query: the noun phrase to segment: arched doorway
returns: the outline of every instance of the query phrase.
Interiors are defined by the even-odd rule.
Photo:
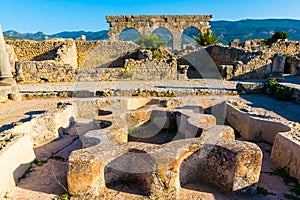
[[[124,41],[131,41],[136,42],[141,36],[141,34],[135,29],[131,28],[127,28],[123,30],[119,35],[119,40]]]
[[[198,29],[191,27],[187,28],[183,31],[183,32],[181,36],[181,48],[183,49],[188,45],[196,45],[197,43],[193,38],[194,36],[197,37],[199,36],[200,32]]]
[[[173,48],[173,37],[171,33],[168,29],[164,28],[159,28],[155,29],[152,33],[153,34],[157,34],[159,38],[163,38],[167,44],[167,47],[171,52]]]

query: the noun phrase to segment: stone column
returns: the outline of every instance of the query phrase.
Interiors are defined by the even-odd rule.
[[[181,50],[182,49],[181,46],[181,33],[178,31],[174,32],[172,32],[173,38],[173,51],[177,50]]]
[[[284,76],[283,78],[285,64],[286,58],[287,57],[277,54],[275,54],[272,60],[273,63],[272,68],[271,74],[271,78],[276,78],[278,82],[279,81],[284,81]]]
[[[9,62],[8,53],[7,55],[5,44],[4,37],[3,35],[1,25],[0,27],[0,85],[12,85],[14,82],[13,77],[11,71],[11,67]]]

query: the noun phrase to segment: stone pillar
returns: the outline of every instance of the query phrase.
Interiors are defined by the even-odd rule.
[[[173,51],[177,50],[181,50],[182,49],[181,46],[181,33],[176,31],[177,32],[174,32],[172,33],[173,37]]]
[[[109,34],[109,40],[113,41],[117,41],[118,39],[118,35],[113,33],[111,34]]]
[[[286,58],[287,57],[277,54],[275,54],[272,60],[272,67],[271,76],[269,77],[274,78],[276,78],[278,82],[279,81],[284,81],[284,76],[283,78],[285,64]]]
[[[0,27],[0,85],[12,85],[14,82],[13,77],[11,71],[11,67],[9,62],[8,53],[7,55],[5,44],[4,37],[3,35],[1,25]]]

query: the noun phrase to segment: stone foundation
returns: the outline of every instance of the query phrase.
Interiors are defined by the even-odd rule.
[[[143,196],[160,197],[167,199],[175,199],[180,188],[195,181],[208,182],[219,188],[226,193],[235,194],[255,191],[255,186],[259,178],[262,159],[262,151],[254,144],[234,140],[234,132],[230,127],[216,125],[216,118],[211,115],[202,114],[203,108],[191,105],[191,101],[180,101],[166,100],[171,102],[153,100],[148,101],[142,98],[140,104],[138,99],[130,103],[125,99],[114,98],[110,99],[100,99],[91,104],[86,101],[81,103],[77,102],[78,111],[82,110],[87,114],[96,112],[95,106],[102,110],[84,118],[94,118],[94,128],[99,130],[90,131],[83,136],[83,145],[84,149],[72,152],[69,159],[68,186],[69,192],[76,198],[88,198],[93,199],[102,198],[107,199],[112,198],[106,189],[121,190],[122,183],[135,184],[139,191],[130,191]],[[208,106],[212,104],[217,105],[215,101],[208,99],[201,104]],[[171,138],[163,130],[175,130],[175,135]],[[215,114],[213,107],[208,107]]]

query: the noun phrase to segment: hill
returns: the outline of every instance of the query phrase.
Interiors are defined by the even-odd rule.
[[[300,41],[300,20],[284,19],[261,19],[263,20],[245,19],[247,20],[233,21],[211,21],[211,29],[215,32],[217,36],[220,36],[220,42],[227,44],[233,39],[239,39],[242,41],[258,38],[268,38],[273,34],[278,31],[284,31],[290,34],[290,39]],[[86,36],[87,40],[99,40],[108,39],[108,30],[101,30],[103,31],[93,32],[80,31],[62,32],[56,34],[48,35],[41,32],[33,33],[27,33],[23,34],[15,31],[8,31],[4,32],[4,36],[11,38],[24,38],[34,40],[41,40],[58,37],[63,38],[69,38],[76,39],[82,35]],[[121,36],[120,38],[125,40],[129,38],[135,38],[137,37],[135,32],[129,30],[126,34]],[[163,36],[169,41],[170,40],[170,36],[165,35],[162,28],[161,31],[156,32],[158,35]],[[190,31],[186,31],[185,34],[190,37],[198,33],[192,30]],[[184,36],[184,40],[188,41],[190,38]]]
[[[26,39],[39,41],[47,39],[56,38],[70,38],[75,39],[81,36],[81,35],[85,35],[88,41],[89,40],[99,40],[108,39],[108,34],[107,36],[108,30],[103,30],[98,32],[74,31],[68,31],[57,33],[58,34],[47,35],[42,32],[32,33],[21,33],[11,30],[9,31],[3,32],[3,33],[6,38],[15,39]]]
[[[243,41],[251,39],[262,38],[268,38],[273,34],[278,31],[282,31],[287,32],[290,36],[289,40],[296,40],[300,41],[300,20],[284,19],[267,19],[261,20],[245,19],[247,20],[233,21],[235,22],[229,21],[211,21],[211,28],[216,34],[216,35],[220,36],[220,41],[225,44],[229,43],[233,39],[240,39],[240,41]]]

